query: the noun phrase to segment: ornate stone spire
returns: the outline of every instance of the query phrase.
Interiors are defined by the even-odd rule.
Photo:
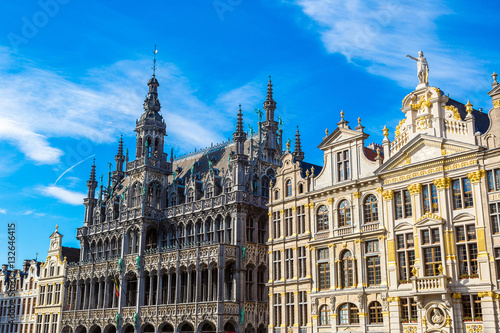
[[[296,161],[303,161],[304,157],[304,153],[301,149],[301,142],[299,128],[297,125],[297,128],[295,138],[295,146],[294,150],[293,155]]]
[[[244,132],[243,117],[241,106],[241,104],[240,103],[237,118],[236,130],[233,134],[233,139],[236,143],[236,153],[239,154],[244,154],[244,143],[246,140],[246,133]]]
[[[95,160],[94,158],[93,164],[91,168],[91,171],[89,179],[87,182],[88,192],[87,198],[89,198],[93,199],[95,196],[95,190],[97,186],[96,177],[96,169]]]
[[[268,87],[267,92],[267,97],[265,102],[264,103],[264,108],[266,112],[266,120],[269,121],[273,121],[274,119],[274,112],[276,109],[276,103],[273,98],[273,87],[271,79],[271,76],[269,76],[269,79],[267,87]]]
[[[123,163],[125,159],[125,157],[123,153],[123,137],[121,136],[120,138],[117,155],[115,155],[116,168],[116,172],[122,172],[123,170]]]

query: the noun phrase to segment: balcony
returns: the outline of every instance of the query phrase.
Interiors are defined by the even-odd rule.
[[[335,230],[335,235],[338,236],[342,236],[352,234],[354,233],[354,226],[350,226],[341,228]]]
[[[362,226],[362,232],[373,231],[378,230],[380,226],[380,223],[373,223],[369,224],[366,224]]]
[[[441,293],[447,290],[447,276],[443,275],[438,276],[416,277],[411,278],[413,287],[413,292],[416,293],[420,292],[433,293]]]

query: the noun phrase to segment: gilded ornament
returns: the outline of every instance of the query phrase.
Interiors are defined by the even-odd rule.
[[[446,107],[445,105],[445,110],[451,111],[453,114],[453,118],[456,120],[462,120],[457,108],[456,107],[451,105],[447,105]]]
[[[396,127],[395,133],[395,137],[399,136],[402,130],[402,127],[406,121],[406,117],[405,119],[402,119]]]
[[[438,190],[443,189],[447,189],[449,188],[451,183],[451,179],[449,178],[444,177],[442,178],[441,178],[433,180],[434,185],[435,185]]]
[[[473,104],[468,100],[467,104],[465,105],[467,113],[470,115],[472,113],[473,109]]]
[[[431,218],[437,220],[442,220],[442,219],[439,215],[435,214],[432,213],[428,211],[417,220],[417,222],[419,222],[427,218]]]
[[[500,108],[500,100],[495,100],[497,101],[493,101],[493,108]]]
[[[422,131],[426,129],[431,127],[431,125],[429,117],[425,116],[422,116],[418,118],[416,122],[416,129],[420,131]]]
[[[484,176],[485,176],[485,172],[486,171],[482,170],[483,169],[468,173],[467,176],[470,179],[471,183],[479,183]]]
[[[359,199],[361,196],[361,192],[358,191],[353,193],[353,197],[356,199]]]
[[[385,125],[382,131],[383,133],[384,138],[388,138],[389,132],[389,130],[386,125]]]
[[[407,187],[411,195],[419,194],[421,191],[421,187],[423,186],[419,183],[414,183],[416,184],[412,184]]]

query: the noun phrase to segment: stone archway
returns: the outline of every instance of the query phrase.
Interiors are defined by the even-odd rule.
[[[201,323],[200,323],[198,331],[202,333],[209,333],[216,332],[216,325],[209,321],[205,321]]]
[[[101,327],[95,324],[96,325],[91,326],[90,330],[89,328],[89,333],[100,333],[102,332]]]
[[[235,333],[236,331],[236,326],[232,321],[228,321],[224,326],[224,332],[227,333]]]
[[[194,328],[191,324],[187,322],[184,322],[179,325],[178,333],[190,333],[194,332]]]
[[[117,331],[115,326],[111,324],[107,325],[104,329],[104,333],[116,333]]]
[[[155,333],[156,331],[153,325],[149,323],[145,323],[147,324],[144,324],[141,330],[141,333]]]

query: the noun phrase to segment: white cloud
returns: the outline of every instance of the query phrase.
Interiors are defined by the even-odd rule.
[[[351,0],[347,1],[331,0],[294,0],[293,3],[299,6],[306,15],[319,25],[321,40],[329,53],[339,53],[345,56],[349,61],[366,69],[371,73],[389,78],[408,88],[413,88],[418,84],[415,61],[405,58],[406,53],[415,56],[420,49],[428,59],[430,70],[429,80],[431,84],[438,85],[447,91],[453,90],[453,94],[473,94],[479,98],[483,98],[484,93],[488,88],[489,76],[485,69],[485,63],[452,46],[451,41],[441,41],[436,21],[443,16],[453,14],[443,2],[436,1],[368,0]],[[457,25],[457,29],[464,28]]]
[[[52,186],[37,186],[36,190],[43,195],[48,197],[52,197],[58,199],[63,202],[73,205],[83,205],[83,199],[87,196],[83,193],[68,190],[59,186],[55,186],[51,185]]]
[[[0,209],[0,214],[6,214],[7,212],[7,210],[5,209]]]
[[[83,78],[69,78],[56,72],[38,68],[31,62],[11,53],[7,49],[0,47],[0,53],[4,54],[0,61],[0,141],[6,141],[17,147],[27,158],[40,164],[57,164],[64,154],[62,150],[51,145],[50,139],[65,137],[89,140],[96,143],[117,141],[120,133],[133,135],[136,120],[143,112],[142,103],[147,92],[150,60],[124,60],[105,68],[90,69]],[[237,104],[253,101],[257,94],[257,86],[251,83],[222,94],[211,104],[199,99],[188,80],[175,65],[161,62],[157,77],[160,83],[159,94],[168,135],[167,146],[174,146],[183,151],[197,147],[207,146],[211,142],[220,142],[225,138],[221,130],[232,129],[232,123],[236,117]],[[232,103],[232,112],[228,112]]]

